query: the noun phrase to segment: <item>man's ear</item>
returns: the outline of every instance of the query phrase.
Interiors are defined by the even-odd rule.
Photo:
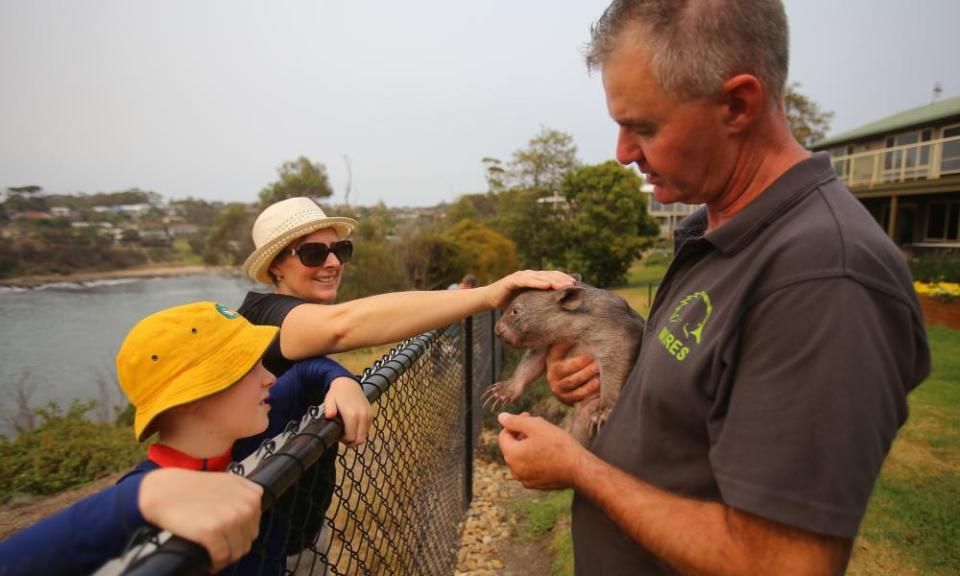
[[[724,107],[723,113],[723,122],[734,132],[741,132],[753,125],[761,115],[769,112],[768,92],[756,76],[748,74],[739,74],[727,80],[723,85],[721,91],[721,103]]]
[[[555,298],[561,309],[569,311],[580,309],[583,305],[585,290],[582,286],[571,286],[563,289],[557,292]]]

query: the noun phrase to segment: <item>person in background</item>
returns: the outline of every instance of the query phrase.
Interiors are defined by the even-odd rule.
[[[675,256],[653,301],[636,364],[607,420],[589,450],[543,419],[501,413],[500,447],[515,476],[531,488],[574,488],[573,531],[575,569],[578,575],[697,574],[842,574],[875,481],[895,435],[907,417],[907,394],[929,374],[930,358],[922,317],[904,258],[865,208],[835,177],[828,154],[811,155],[792,137],[783,105],[788,68],[788,31],[781,0],[614,0],[595,27],[587,63],[600,69],[610,115],[619,126],[617,160],[639,167],[660,203],[704,204],[675,233]],[[562,359],[552,353],[547,380],[561,398],[574,399],[597,375],[584,358]]]
[[[467,289],[475,288],[478,284],[477,279],[473,274],[468,273],[461,279],[459,283],[452,283],[448,286],[448,290]]]

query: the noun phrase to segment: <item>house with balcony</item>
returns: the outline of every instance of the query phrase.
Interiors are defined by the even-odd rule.
[[[673,233],[676,229],[681,221],[698,209],[702,205],[691,205],[678,202],[667,204],[663,204],[657,201],[654,195],[654,186],[644,182],[641,190],[647,197],[647,213],[656,220],[659,225],[660,232],[659,237],[663,239],[673,240]]]
[[[900,247],[914,253],[955,249],[960,249],[960,96],[900,112],[836,136],[832,136],[810,146],[813,151],[825,151],[830,154],[835,172]]]

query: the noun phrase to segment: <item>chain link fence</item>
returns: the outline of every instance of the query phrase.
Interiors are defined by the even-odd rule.
[[[357,574],[450,575],[455,571],[460,525],[472,497],[473,446],[478,439],[482,422],[480,396],[498,373],[502,348],[494,335],[495,313],[485,313],[401,343],[364,372],[361,383],[375,411],[368,441],[358,449],[339,447],[340,423],[323,419],[321,407],[313,407],[301,421],[289,423],[284,433],[264,443],[257,452],[230,469],[264,486],[264,522],[251,554],[222,574],[352,575]],[[204,574],[209,564],[204,549],[188,541],[153,530],[97,574]],[[336,477],[329,472],[335,459]]]

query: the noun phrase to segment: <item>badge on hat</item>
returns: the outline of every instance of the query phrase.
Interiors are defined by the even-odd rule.
[[[238,313],[220,304],[215,304],[215,307],[220,314],[227,318],[231,320],[238,318]]]

